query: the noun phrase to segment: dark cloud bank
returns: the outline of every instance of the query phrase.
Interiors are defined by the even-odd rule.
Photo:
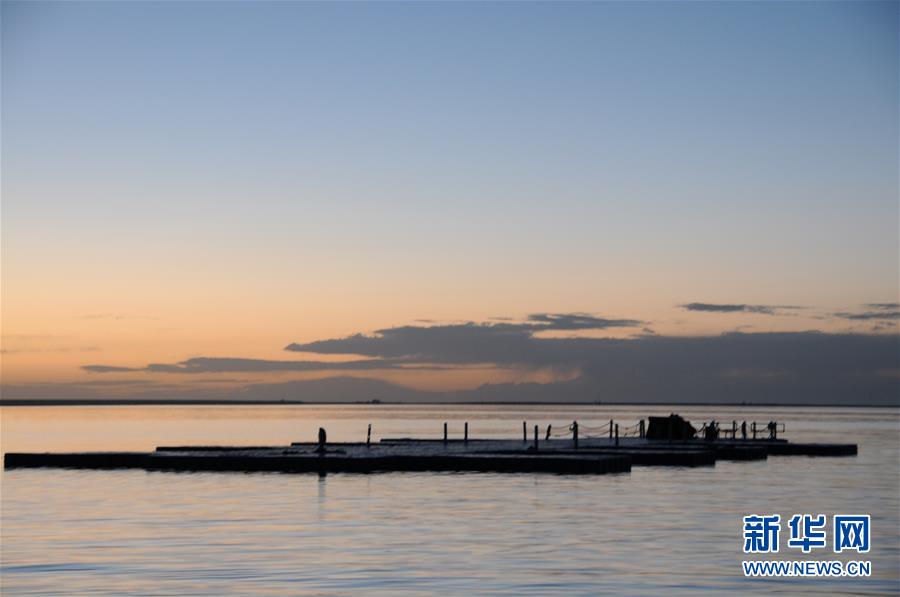
[[[468,400],[542,400],[553,401],[767,403],[806,404],[897,404],[900,397],[900,338],[895,334],[829,334],[818,332],[764,333],[735,333],[703,337],[646,336],[630,339],[542,338],[521,329],[470,324],[449,326],[406,327],[381,330],[374,335],[288,345],[288,350],[324,354],[357,354],[375,358],[414,358],[426,362],[465,364],[490,363],[511,367],[576,369],[581,372],[577,380],[550,384],[498,384],[455,394],[453,398]]]
[[[340,363],[313,360],[273,360],[199,357],[173,364],[153,364],[139,368],[87,365],[84,370],[100,374],[126,374],[136,372],[185,374],[185,384],[151,383],[128,396],[144,399],[275,400],[322,402],[384,401],[535,402],[664,402],[900,405],[900,334],[880,334],[804,332],[764,333],[729,333],[715,336],[687,337],[641,335],[646,322],[629,319],[610,319],[580,314],[535,314],[522,321],[499,320],[489,323],[414,325],[378,330],[372,334],[289,344],[285,350],[310,355],[340,355],[353,360]],[[525,370],[556,370],[569,380],[552,383],[490,383],[472,390],[445,392],[416,390],[361,376],[358,372],[424,368],[444,370],[475,366]],[[249,384],[237,389],[217,388],[191,381],[197,374],[263,373],[268,372],[334,372],[326,379]],[[97,386],[88,382],[63,386],[51,384],[4,387],[4,399],[97,398]],[[619,328],[636,334],[628,339],[561,337],[558,333]],[[707,305],[696,310],[744,311],[748,305]],[[894,304],[866,305],[866,309],[891,314]]]

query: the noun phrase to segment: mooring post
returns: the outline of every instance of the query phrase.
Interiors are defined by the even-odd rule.
[[[573,421],[572,427],[573,435],[574,446],[576,450],[578,447],[578,425],[577,421]]]
[[[619,425],[615,423],[615,445],[618,446],[619,444]]]
[[[467,442],[468,440],[468,424],[467,420],[464,424],[464,442]]]
[[[447,422],[444,422],[443,427],[443,440],[445,444],[448,440],[448,426]]]
[[[757,422],[753,421],[751,426],[752,428],[752,436],[753,440],[757,440],[757,428],[756,423]]]
[[[773,434],[772,440],[777,439],[777,421],[773,421],[773,431],[772,436]]]
[[[522,426],[523,432],[523,442],[527,442],[527,428],[526,421],[523,421],[523,428]]]
[[[611,439],[613,436],[613,427],[614,423],[612,419],[610,419],[609,424],[609,438]]]
[[[536,423],[536,425],[534,425],[534,449],[537,451],[539,447],[539,427]]]
[[[644,438],[645,436],[645,422],[642,418],[639,422],[639,432],[640,438]]]
[[[552,424],[548,424],[547,430],[546,433],[545,441],[547,441],[550,439],[551,431]]]
[[[320,427],[318,433],[318,446],[316,452],[321,455],[325,453],[326,449],[327,436],[325,428]]]
[[[368,425],[366,443],[367,448],[370,447],[371,435],[372,424],[370,422]]]

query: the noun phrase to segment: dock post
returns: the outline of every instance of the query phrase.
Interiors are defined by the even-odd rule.
[[[539,426],[536,424],[534,427],[534,448],[536,452],[539,448]]]
[[[573,434],[574,448],[577,449],[578,447],[578,425],[577,421],[573,421],[572,428]]]
[[[547,441],[550,439],[552,424],[548,424],[547,430],[546,432],[545,441]]]
[[[752,434],[753,440],[757,440],[757,432],[756,423],[757,422],[753,421],[751,426],[752,428]]]
[[[609,424],[609,438],[612,439],[613,435],[613,427],[614,423],[612,419],[610,419]]]
[[[645,422],[642,418],[639,422],[639,434],[640,438],[644,438],[645,436]]]
[[[318,446],[316,451],[319,455],[323,455],[325,453],[326,449],[327,436],[325,428],[320,427],[318,433]]]
[[[619,425],[615,423],[615,446],[619,446]]]
[[[736,439],[736,435],[737,427],[736,420],[733,420],[732,425],[732,438],[733,440]]]
[[[777,439],[777,422],[773,420],[772,440]]]
[[[523,432],[523,442],[527,443],[528,439],[527,438],[527,430],[526,421],[523,421],[523,428],[522,426]]]
[[[467,442],[468,440],[468,422],[466,421],[464,425],[464,442]]]
[[[368,425],[366,443],[367,448],[370,447],[371,435],[372,424],[370,422]]]
[[[448,426],[447,422],[444,422],[443,429],[443,439],[444,443],[447,443],[448,439]]]

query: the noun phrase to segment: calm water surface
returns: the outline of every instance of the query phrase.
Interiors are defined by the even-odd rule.
[[[645,416],[676,410],[689,419],[784,420],[788,438],[798,441],[855,441],[861,453],[855,458],[771,457],[767,462],[723,463],[701,468],[637,468],[625,475],[587,476],[418,473],[310,475],[51,470],[13,470],[0,472],[0,589],[4,595],[152,594],[156,595],[487,594],[719,594],[723,592],[813,594],[825,592],[892,595],[900,593],[900,421],[899,409],[651,407],[381,406],[142,407],[6,407],[0,410],[2,451],[147,450],[163,444],[271,445],[313,439],[320,424],[334,441],[361,441],[371,421],[375,438],[403,436],[438,437],[445,419],[454,435],[468,420],[472,437],[520,437],[522,420],[543,425],[577,420],[599,426],[613,418],[628,425]],[[751,513],[827,513],[870,513],[873,519],[871,579],[745,579],[741,572],[741,516]],[[805,559],[799,551],[783,549],[776,559]],[[809,559],[841,558],[826,550]]]

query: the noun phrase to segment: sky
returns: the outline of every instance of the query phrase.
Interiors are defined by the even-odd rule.
[[[4,2],[0,6],[0,250],[1,398],[64,398],[473,399],[747,401],[896,404],[900,399],[900,272],[898,2],[496,3],[110,2]]]

